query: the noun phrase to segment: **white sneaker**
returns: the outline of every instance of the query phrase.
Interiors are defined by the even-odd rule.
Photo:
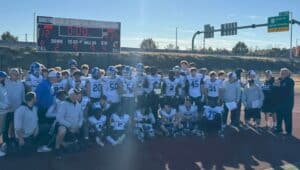
[[[104,145],[104,144],[99,137],[96,137],[96,142],[99,146],[103,147]]]
[[[1,151],[0,152],[0,157],[2,157],[6,155],[6,153]]]
[[[47,147],[49,146],[44,145],[42,146],[37,149],[38,154],[39,153],[48,152],[52,151],[52,148]]]
[[[121,137],[120,136],[116,142],[118,145],[123,143],[124,140],[126,136],[124,133]]]

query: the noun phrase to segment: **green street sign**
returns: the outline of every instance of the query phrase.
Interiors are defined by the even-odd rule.
[[[284,12],[281,12],[280,11],[279,16],[289,16],[290,12],[288,11],[282,11]]]
[[[289,31],[289,16],[285,15],[281,15],[283,16],[269,17],[268,20],[268,32],[278,32]]]

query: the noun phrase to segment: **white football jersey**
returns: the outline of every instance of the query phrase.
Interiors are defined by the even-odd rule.
[[[103,130],[102,129],[105,125],[106,124],[107,118],[106,116],[102,114],[99,118],[97,118],[94,116],[90,116],[88,119],[88,120],[90,124],[90,125],[95,126],[96,126],[97,130],[99,131]]]
[[[177,78],[176,76],[176,79],[178,83],[178,95],[180,96],[184,96],[185,94],[185,87],[186,77],[181,75],[180,74]]]
[[[201,90],[201,86],[203,83],[203,78],[201,74],[198,74],[194,77],[190,75],[187,76],[187,80],[189,85],[189,96],[194,97],[201,97],[202,95]]]
[[[70,88],[78,88],[82,90],[85,89],[86,85],[85,82],[84,82],[80,80],[79,82],[74,82],[76,81],[72,78],[70,81]]]
[[[111,105],[108,103],[106,102],[103,106],[99,101],[94,103],[93,102],[93,107],[96,108],[100,108],[100,109],[105,111],[109,109]]]
[[[84,111],[90,101],[90,98],[86,96],[82,96],[81,102],[80,100],[79,102],[81,106],[83,112]]]
[[[37,77],[31,74],[29,74],[26,80],[25,84],[30,87],[31,87],[32,91],[35,91],[37,86],[40,84],[43,79],[43,78],[40,74],[39,77]]]
[[[53,91],[54,89],[54,93],[55,95],[58,91],[63,90],[64,90],[64,86],[65,88],[64,83],[62,80],[56,83],[53,83],[52,85]]]
[[[120,100],[120,96],[118,92],[119,85],[118,85],[120,81],[118,77],[117,77],[113,79],[110,78],[106,76],[106,77],[103,78],[102,84],[102,88],[103,94],[107,97],[107,101],[114,103],[118,103]]]
[[[176,109],[172,108],[169,113],[168,111],[167,113],[164,109],[160,109],[159,111],[159,115],[160,114],[162,118],[167,120],[172,121],[172,120],[175,116],[177,112],[176,113]]]
[[[128,125],[130,120],[129,120],[130,118],[128,114],[121,115],[121,116],[115,113],[114,112],[111,116],[111,125],[114,131],[115,130],[125,130],[126,125]]]
[[[222,84],[223,84],[221,80],[218,80],[218,79],[213,82],[209,79],[205,81],[205,88],[207,88],[208,92],[208,96],[211,97],[219,97],[219,89],[222,88]]]
[[[128,79],[123,77],[120,79],[123,87],[123,92],[125,92],[121,95],[124,97],[134,97],[134,88],[136,83],[135,82],[136,80],[132,78],[130,79]]]
[[[203,115],[205,117],[209,120],[213,120],[217,114],[222,114],[223,110],[223,108],[219,106],[217,106],[213,108],[209,106],[204,106],[204,110]]]
[[[155,88],[160,86],[161,80],[161,76],[157,74],[156,75],[152,76],[154,75],[148,75],[147,77],[148,85],[149,85],[147,89],[146,90],[147,94],[148,93],[152,92]]]
[[[144,84],[146,80],[146,76],[144,75],[137,75],[133,78],[135,79],[134,83],[135,81],[135,94],[138,96],[143,95],[145,92]]]
[[[165,78],[167,79],[164,79],[165,87],[166,85],[165,89],[166,87],[165,95],[167,96],[174,97],[176,94],[176,89],[179,83],[177,79],[176,79],[173,81],[172,82],[169,78]]]
[[[148,120],[152,123],[150,124],[153,124],[155,123],[155,118],[153,114],[153,113],[146,114],[142,114],[140,110],[138,110],[135,112],[134,119],[136,122],[142,122],[146,120]]]
[[[101,79],[98,79],[90,78],[86,80],[87,83],[88,81],[90,85],[90,89],[88,89],[90,93],[90,96],[88,96],[92,98],[99,99],[101,97],[102,93],[101,94],[102,87],[102,83]]]
[[[185,116],[194,116],[198,114],[198,107],[195,105],[191,105],[191,107],[189,108],[185,106],[187,105],[180,105],[179,108],[179,113]]]

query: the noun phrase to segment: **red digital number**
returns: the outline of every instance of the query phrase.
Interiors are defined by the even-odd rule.
[[[67,29],[68,36],[72,36],[72,27],[70,26],[68,26]]]
[[[87,37],[88,35],[88,29],[86,28],[82,28],[82,35]]]
[[[60,44],[56,43],[54,49],[54,51],[58,51],[59,49],[59,45]]]
[[[95,45],[91,45],[90,48],[94,53],[96,50]]]
[[[73,49],[76,51],[78,51],[78,45],[77,44],[73,44]]]

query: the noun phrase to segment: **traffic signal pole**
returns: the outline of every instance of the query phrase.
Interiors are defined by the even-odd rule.
[[[255,24],[244,26],[238,26],[237,29],[246,29],[250,28],[263,27],[267,27],[268,25],[268,23],[264,24]],[[192,51],[194,51],[194,41],[197,35],[205,33],[204,31],[198,31],[196,32],[195,32],[192,38]],[[221,32],[221,29],[215,29],[214,32]]]

